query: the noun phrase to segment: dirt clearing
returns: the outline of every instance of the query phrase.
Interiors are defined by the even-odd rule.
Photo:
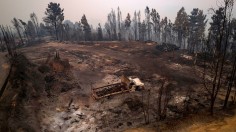
[[[29,61],[33,64],[33,69],[38,71],[36,75],[32,76],[36,78],[35,83],[40,83],[39,88],[44,91],[39,92],[36,98],[29,98],[27,101],[32,107],[30,112],[34,111],[35,118],[28,119],[28,121],[32,121],[36,118],[41,131],[102,131],[123,131],[129,128],[136,128],[145,124],[143,106],[150,104],[149,115],[149,119],[152,125],[157,121],[157,102],[158,98],[157,94],[161,85],[160,80],[165,78],[168,86],[170,86],[170,101],[167,107],[167,118],[182,118],[184,115],[183,110],[186,99],[190,102],[189,111],[197,113],[202,107],[207,108],[210,103],[199,99],[207,95],[200,83],[200,78],[195,72],[192,67],[192,61],[189,56],[185,54],[185,51],[178,50],[173,52],[161,52],[156,49],[156,43],[148,44],[137,42],[113,42],[105,43],[105,42],[86,44],[76,44],[68,43],[48,42],[21,49],[20,52],[26,56]],[[145,85],[145,88],[150,89],[150,94],[146,91],[140,91],[130,92],[95,100],[91,96],[91,89],[120,82],[120,78],[122,75],[139,77]],[[155,126],[146,130],[154,131],[161,130],[160,127]],[[146,131],[142,127],[131,131]],[[188,91],[192,91],[191,98],[187,97]],[[42,78],[37,81],[38,77]],[[149,102],[146,101],[150,98]]]

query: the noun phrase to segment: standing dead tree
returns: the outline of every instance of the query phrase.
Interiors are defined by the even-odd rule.
[[[24,44],[23,38],[21,34],[21,29],[22,29],[21,25],[17,19],[15,17],[12,21],[13,25],[15,28],[17,32],[19,37],[20,37],[21,43]]]
[[[207,45],[212,49],[209,49],[211,58],[209,63],[211,70],[209,71],[211,76],[206,79],[206,75],[205,71],[206,65],[204,67],[204,76],[203,74],[204,81],[204,85],[210,96],[210,112],[212,116],[214,113],[214,105],[218,94],[223,85],[224,78],[225,74],[224,75],[225,67],[226,56],[229,40],[229,30],[231,18],[232,11],[234,3],[234,0],[224,0],[224,7],[220,7],[219,10],[216,11],[212,9],[215,13],[212,18],[213,20],[209,33],[211,36],[207,37],[211,40],[208,40],[208,44]],[[212,36],[215,35],[214,41],[211,44]],[[216,28],[213,28],[213,23]],[[219,17],[222,19],[215,19]]]
[[[120,9],[118,6],[117,12],[117,16],[118,30],[118,40],[121,41],[121,24],[122,18]]]
[[[28,42],[29,42],[28,32],[27,29],[28,25],[23,21],[20,19],[19,20],[22,25],[23,25],[24,29],[24,34]]]
[[[0,48],[3,53],[5,51],[5,47],[3,41],[3,37],[0,31]]]
[[[38,19],[35,13],[34,12],[30,14],[31,21],[33,22],[37,35],[38,37],[39,35],[39,28]]]
[[[226,109],[227,107],[229,97],[232,89],[235,77],[236,69],[236,55],[234,58],[233,66],[232,64],[232,69],[230,73],[230,76],[228,82],[227,90],[226,94],[223,108]]]
[[[161,86],[158,92],[158,98],[157,103],[158,107],[157,111],[159,118],[159,120],[164,120],[166,117],[167,110],[167,106],[171,96],[170,97],[171,91],[171,86],[172,88],[171,84],[172,85],[171,83],[169,84],[166,83],[166,79],[163,79],[159,82],[161,82]]]
[[[231,94],[232,89],[233,85],[235,88],[235,82],[236,66],[236,19],[232,19],[231,23],[230,24],[230,34],[231,38],[233,41],[231,48],[232,52],[231,54],[233,63],[232,62],[231,70],[229,74],[228,83],[226,97],[225,95],[224,107],[222,108],[226,109],[227,107],[228,102],[230,94]],[[232,103],[236,102],[235,101],[236,92],[235,90],[234,96],[232,98]]]
[[[11,63],[9,72],[0,90],[0,99],[7,86],[12,70],[12,66],[17,55],[15,49],[16,47],[15,42],[15,38],[12,33],[9,27],[5,27],[0,25],[0,31],[2,34],[3,40],[6,46],[7,51],[9,56],[10,63]]]
[[[16,47],[15,42],[15,41],[14,37],[9,28],[9,27],[0,26],[0,29],[2,33],[4,44],[5,42],[6,48],[10,57],[12,57],[16,56],[15,47]]]

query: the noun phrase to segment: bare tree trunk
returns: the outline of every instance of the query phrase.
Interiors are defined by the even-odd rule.
[[[22,44],[24,44],[24,42],[19,29],[17,27],[17,32],[20,38]]]
[[[144,92],[143,94],[144,91],[142,89],[142,107],[144,115],[145,123],[147,123],[147,119],[146,112],[144,104]]]
[[[56,39],[57,41],[58,39],[58,34],[56,21],[54,24],[55,24],[54,28],[55,27]]]
[[[233,99],[232,103],[233,101],[233,104],[235,104],[236,96],[236,91],[235,89],[234,95],[232,101]],[[234,83],[235,85],[235,82]]]
[[[223,19],[222,28],[219,32],[219,39],[216,40],[216,60],[217,58],[216,66],[214,70],[215,70],[212,90],[211,97],[211,103],[210,112],[212,116],[213,114],[214,104],[220,88],[221,88],[221,84],[222,76],[224,68],[224,65],[226,57],[227,45],[228,47],[229,32],[230,22],[228,29],[226,26],[227,21],[231,22],[231,15],[234,1],[229,0],[225,0],[224,3],[224,12]],[[223,50],[221,44],[222,46],[224,36],[225,36],[226,42],[224,45]],[[219,26],[221,26],[220,24]]]
[[[236,55],[235,57],[233,67],[233,69],[232,69],[229,82],[226,95],[225,98],[224,104],[223,108],[226,109],[227,107],[228,100],[230,95],[233,84],[234,78],[235,78],[236,66]]]
[[[3,44],[1,35],[0,38],[1,46]]]
[[[147,110],[147,123],[145,124],[149,124],[150,118],[149,117],[149,113],[150,99],[150,94],[151,92],[149,88],[148,91],[148,97]]]
[[[11,49],[10,42],[10,37],[8,33],[3,26],[0,26],[3,36],[6,46],[8,53],[11,57],[13,56],[12,47]]]
[[[163,117],[162,108],[162,100],[163,92],[164,88],[165,80],[162,80],[162,83],[160,88],[159,91],[158,95],[159,93],[158,98],[158,112],[159,118],[161,121]]]

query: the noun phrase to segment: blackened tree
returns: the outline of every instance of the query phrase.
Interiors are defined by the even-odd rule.
[[[148,6],[147,6],[145,10],[146,21],[147,29],[147,39],[150,40],[151,40],[151,36],[150,38],[151,34],[151,29],[150,16],[150,10]]]
[[[31,21],[33,22],[34,26],[38,36],[39,36],[39,32],[40,34],[39,29],[38,19],[35,13],[34,12],[30,14]]]
[[[125,24],[126,30],[128,33],[128,38],[129,36],[129,31],[131,23],[130,14],[128,12],[126,19],[125,20]]]
[[[199,8],[194,8],[189,17],[189,34],[190,36],[188,44],[188,49],[189,53],[194,53],[197,49],[199,52],[202,42],[202,41],[204,37],[205,27],[207,22],[206,19],[206,15],[203,14],[203,11],[198,9]]]
[[[109,24],[111,37],[112,40],[117,40],[117,32],[116,29],[117,29],[116,25],[117,27],[116,22],[116,15],[114,10],[112,8],[112,11],[108,14],[107,19],[108,17],[107,24]],[[119,17],[121,17],[120,15]]]
[[[162,42],[165,42],[166,44],[167,40],[167,32],[168,26],[167,28],[168,24],[168,20],[166,16],[164,19],[162,19],[160,23],[162,35]]]
[[[81,19],[81,21],[84,33],[84,37],[85,41],[90,41],[91,39],[91,29],[90,25],[89,25],[85,15],[83,15]]]
[[[177,15],[176,20],[175,18],[174,29],[176,30],[178,37],[178,41],[180,49],[182,46],[182,41],[184,41],[184,46],[182,47],[185,47],[185,39],[187,36],[189,24],[187,12],[186,14],[185,9],[183,6],[178,12]]]
[[[24,32],[25,36],[27,38],[27,42],[29,40],[28,35],[27,29],[27,25],[26,22],[22,21],[24,20],[19,19],[19,20],[21,24],[24,28]]]
[[[137,40],[138,36],[137,38],[138,34],[138,24],[137,17],[137,13],[135,10],[134,15],[133,21],[134,35],[134,40]]]
[[[118,7],[117,11],[117,15],[118,29],[118,39],[121,40],[121,27],[122,15],[119,7]]]
[[[22,27],[18,20],[15,18],[13,18],[12,22],[16,30],[18,35],[20,38],[22,44],[24,44],[23,37],[22,39],[21,31]]]
[[[34,40],[36,36],[37,35],[36,30],[32,21],[28,21],[27,28],[27,32],[31,40]]]
[[[100,22],[98,25],[98,30],[97,28],[98,34],[98,40],[101,41],[103,40],[102,28],[101,27]]]
[[[234,4],[234,0],[224,0],[224,5],[220,7],[216,12],[214,9],[214,14],[212,18],[212,22],[209,35],[214,34],[218,35],[213,38],[210,35],[208,38],[209,40],[207,41],[208,43],[212,41],[211,39],[213,39],[212,50],[211,55],[211,59],[207,59],[209,60],[204,62],[208,62],[210,66],[208,67],[212,68],[209,71],[208,77],[205,76],[205,72],[204,73],[204,85],[209,94],[210,98],[210,112],[212,116],[214,112],[214,105],[217,98],[219,92],[222,87],[225,87],[225,77],[227,76],[227,72],[226,72],[229,68],[225,66],[227,58],[227,47],[229,46],[230,34],[231,25],[230,27],[233,6]],[[229,79],[228,87],[226,96],[230,95],[231,88],[232,83],[230,83],[234,78],[236,62],[236,57],[233,59],[235,60],[233,66]],[[226,101],[224,105],[225,105],[226,108],[227,102],[227,96],[225,100]],[[205,64],[204,69],[206,66]],[[212,32],[214,31],[215,33]]]
[[[46,7],[46,11],[45,13],[46,17],[43,18],[44,22],[48,24],[50,26],[54,27],[54,29],[56,36],[57,41],[58,39],[58,28],[62,23],[64,19],[64,12],[63,14],[64,9],[61,9],[60,5],[61,4],[57,3],[50,2],[48,5],[47,9]]]
[[[151,14],[150,13],[152,22],[154,32],[158,40],[160,41],[160,17],[159,13],[155,10],[157,9],[152,9]]]

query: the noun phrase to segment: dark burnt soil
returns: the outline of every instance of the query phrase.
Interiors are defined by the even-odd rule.
[[[18,108],[24,111],[21,118],[16,118],[17,121],[24,123],[21,119],[26,118],[25,122],[33,122],[31,128],[34,130],[47,131],[122,131],[131,127],[137,127],[144,124],[144,116],[142,106],[147,106],[147,99],[148,95],[147,91],[139,92],[126,93],[99,100],[94,100],[91,96],[91,88],[99,87],[120,82],[119,77],[123,75],[138,77],[144,82],[146,88],[151,89],[150,100],[150,122],[156,122],[157,112],[157,105],[158,91],[161,85],[160,80],[165,78],[167,85],[171,84],[170,99],[168,106],[167,118],[182,118],[185,101],[190,91],[192,92],[189,108],[191,112],[197,112],[201,108],[206,109],[208,105],[205,91],[202,86],[200,77],[193,68],[193,60],[191,55],[187,55],[185,51],[179,50],[171,52],[163,52],[156,49],[156,43],[126,42],[98,42],[78,44],[68,43],[49,42],[36,45],[20,49],[29,61],[30,66],[23,68],[25,71],[20,73],[24,73],[24,76],[19,74],[18,78],[25,79],[25,87],[19,85],[26,95],[16,95],[19,91],[9,90],[19,86],[18,79],[12,79],[11,85],[5,94],[5,104],[12,104],[12,100],[19,100],[11,98],[21,97],[22,102]],[[14,128],[13,130],[23,129],[20,125],[9,128]],[[55,55],[58,51],[60,60],[55,60]],[[26,106],[33,106],[26,109],[25,111]],[[8,97],[8,92],[11,93]]]

